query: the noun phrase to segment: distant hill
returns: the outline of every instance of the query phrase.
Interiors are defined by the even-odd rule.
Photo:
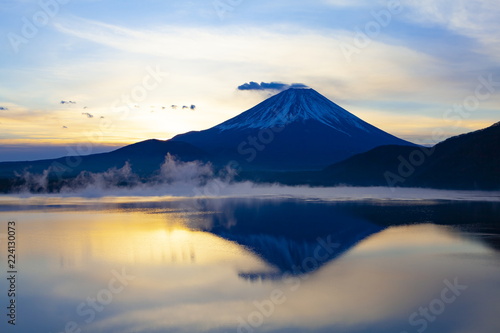
[[[455,189],[475,189],[496,190],[500,189],[500,122],[487,128],[447,139],[431,148],[414,148],[406,146],[382,146],[361,154],[356,155],[341,162],[332,165],[321,172],[320,182],[324,184],[346,184],[364,186],[406,186]]]
[[[22,162],[6,162],[0,163],[0,191],[8,191],[11,186],[16,183],[16,174],[22,174],[26,172],[33,174],[41,174],[50,168],[49,178],[54,181],[73,178],[84,171],[96,173],[104,172],[112,168],[121,168],[128,162],[133,168],[133,172],[139,176],[147,177],[158,171],[165,160],[165,157],[168,153],[182,161],[208,161],[208,155],[202,150],[187,143],[181,142],[154,140],[148,140],[120,148],[112,152],[82,156],[69,156],[56,159]]]

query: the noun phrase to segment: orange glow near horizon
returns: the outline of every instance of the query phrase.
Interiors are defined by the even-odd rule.
[[[112,116],[95,119],[85,119],[80,113],[74,114],[70,117],[62,116],[59,111],[48,117],[35,116],[31,118],[22,116],[16,119],[0,114],[0,145],[4,146],[23,145],[43,145],[60,146],[83,143],[91,143],[96,145],[111,146],[126,145],[149,139],[167,140],[177,135],[191,131],[208,129],[245,111],[247,106],[236,108],[232,111],[228,108],[223,112],[218,112],[218,105],[213,105],[204,111],[193,111],[189,113],[155,113],[135,114],[124,120]],[[464,119],[458,123],[444,120],[441,113],[434,116],[405,113],[396,114],[378,109],[351,107],[346,106],[347,110],[363,120],[389,133],[402,138],[417,137],[423,137],[432,138],[434,130],[439,129],[443,136],[448,137],[481,129],[491,126],[495,121],[488,119]]]

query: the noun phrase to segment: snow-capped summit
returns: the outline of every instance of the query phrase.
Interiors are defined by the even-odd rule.
[[[176,136],[171,140],[187,142],[205,151],[215,157],[215,161],[222,164],[232,160],[236,161],[246,169],[267,170],[309,170],[318,169],[381,145],[413,145],[373,126],[355,116],[312,89],[303,88],[299,89],[292,88],[271,97],[245,112],[214,127],[203,131],[186,133]]]
[[[331,101],[314,90],[310,88],[291,88],[272,97],[243,113],[215,127],[220,130],[226,130],[242,128],[272,128],[289,124],[298,121],[315,120],[341,132],[350,135],[348,131],[349,126],[353,126],[365,131],[370,131],[373,127]]]

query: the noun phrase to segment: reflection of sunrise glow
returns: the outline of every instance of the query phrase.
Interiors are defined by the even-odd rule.
[[[406,251],[432,252],[441,251],[444,253],[472,253],[483,254],[492,253],[492,251],[481,244],[463,240],[458,233],[445,227],[429,224],[422,225],[402,226],[389,228],[383,232],[374,235],[365,240],[348,254],[353,256],[362,255],[372,255],[378,252],[391,253],[399,253]]]
[[[184,227],[186,215],[178,214],[146,214],[138,212],[111,212],[104,214],[96,214],[88,212],[82,212],[72,217],[71,221],[66,221],[64,213],[46,213],[45,218],[47,222],[42,225],[32,225],[30,233],[25,241],[31,245],[25,249],[34,255],[40,255],[48,253],[57,253],[59,258],[58,265],[79,265],[89,262],[97,261],[102,262],[112,262],[117,264],[140,263],[150,265],[155,265],[168,263],[183,264],[205,264],[228,259],[242,253],[240,248],[209,233],[192,231]],[[25,214],[29,217],[36,219],[35,215]]]
[[[388,228],[362,241],[343,255],[323,266],[316,272],[287,281],[248,281],[237,275],[244,271],[273,271],[262,259],[234,243],[207,232],[190,230],[186,225],[209,222],[211,214],[185,212],[186,203],[182,200],[164,205],[153,202],[151,208],[142,208],[132,199],[125,210],[118,205],[102,203],[101,210],[90,200],[74,199],[62,200],[52,199],[30,199],[34,210],[10,210],[1,213],[1,221],[16,217],[20,239],[19,256],[22,260],[23,291],[33,302],[24,304],[30,312],[39,311],[52,325],[48,331],[60,332],[67,320],[65,313],[89,332],[167,332],[172,331],[205,332],[222,327],[228,331],[236,331],[242,317],[247,320],[256,309],[255,302],[266,302],[274,290],[282,290],[286,301],[276,306],[272,316],[266,319],[261,331],[308,331],[333,332],[337,328],[354,327],[354,333],[367,332],[355,329],[392,322],[406,325],[409,314],[436,297],[442,289],[444,280],[458,278],[472,288],[440,317],[441,322],[454,322],[458,312],[478,307],[496,309],[500,295],[497,285],[499,275],[498,256],[483,245],[470,240],[447,227],[432,225],[419,225]],[[114,301],[88,326],[76,312],[77,306],[90,297],[96,297],[114,276],[115,272],[123,272],[134,277],[122,293],[113,295]],[[496,323],[496,313],[478,312],[473,324]],[[64,309],[59,316],[54,316],[54,309]],[[105,198],[111,203],[122,199]],[[475,297],[483,299],[480,305],[475,301]]]

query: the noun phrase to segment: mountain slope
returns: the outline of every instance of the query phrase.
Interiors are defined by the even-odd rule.
[[[266,100],[247,111],[212,128],[203,131],[181,134],[168,141],[149,140],[128,146],[109,153],[80,156],[72,156],[49,160],[0,163],[0,188],[6,191],[14,186],[16,181],[22,181],[16,175],[27,173],[40,175],[50,168],[49,180],[55,184],[59,181],[78,176],[82,171],[94,172],[104,172],[112,168],[121,168],[129,161],[133,172],[144,179],[158,172],[166,154],[170,153],[182,161],[199,160],[205,162],[211,162],[217,167],[222,167],[234,161],[240,165],[242,173],[248,172],[261,177],[259,172],[270,172],[320,170],[333,163],[382,145],[404,145],[412,147],[417,146],[389,134],[363,121],[329,100],[312,89],[288,89]]]
[[[366,151],[378,146],[391,144],[400,145],[414,145],[389,134],[365,122],[329,100],[312,89],[289,89],[268,99],[245,112],[233,118],[207,130],[182,134],[175,137],[171,141],[181,141],[190,143],[213,155],[215,163],[223,164],[232,159],[248,170],[319,170],[332,163],[340,161],[355,154]]]
[[[199,160],[203,161],[208,159],[208,155],[202,150],[187,143],[155,140],[148,140],[120,148],[111,152],[78,157],[79,156],[72,156],[55,159],[24,162],[6,162],[0,163],[0,178],[7,179],[15,178],[15,173],[21,173],[25,171],[35,174],[40,174],[51,167],[58,169],[57,173],[64,178],[77,176],[81,171],[98,172],[103,172],[111,168],[120,168],[124,166],[126,162],[130,163],[134,172],[139,175],[148,175],[158,170],[165,159],[165,155],[169,153],[174,156],[183,161]]]
[[[487,128],[450,138],[438,144],[431,149],[400,146],[389,146],[379,147],[365,153],[359,154],[339,163],[330,166],[323,171],[322,183],[335,184],[346,183],[354,185],[401,186],[410,186],[440,188],[467,189],[484,189],[493,190],[500,189],[500,122]]]

